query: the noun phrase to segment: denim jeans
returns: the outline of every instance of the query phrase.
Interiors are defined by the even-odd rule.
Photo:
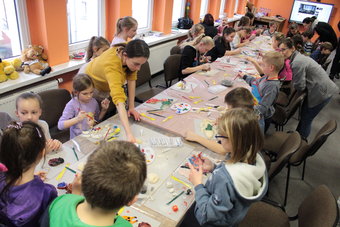
[[[302,138],[307,139],[308,135],[309,136],[311,129],[312,122],[313,120],[323,108],[325,106],[328,104],[331,98],[332,97],[328,98],[321,103],[314,107],[310,108],[308,106],[308,98],[303,102],[301,110],[301,118],[296,130],[297,131],[298,131]]]

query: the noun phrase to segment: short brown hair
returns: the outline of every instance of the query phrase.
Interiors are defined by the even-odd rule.
[[[324,49],[332,51],[333,49],[333,47],[331,43],[329,42],[325,42],[320,45],[320,50],[324,50]]]
[[[27,92],[20,94],[16,99],[16,109],[18,109],[18,102],[21,100],[33,99],[37,101],[39,104],[40,108],[42,108],[43,101],[42,100],[40,96],[40,95],[37,94],[32,92]]]
[[[224,98],[225,103],[226,103],[233,108],[247,108],[251,110],[253,110],[254,104],[254,98],[251,92],[247,89],[243,87],[239,87],[232,90],[225,95],[225,100]]]
[[[240,108],[234,108],[226,111],[218,120],[218,132],[220,135],[228,137],[232,146],[232,153],[230,159],[231,163],[243,162],[251,164],[254,164],[256,159],[256,154],[262,149],[264,141],[262,133],[259,127],[258,116],[252,111]]]
[[[271,51],[267,53],[263,56],[263,61],[269,64],[274,66],[275,73],[276,72],[278,72],[283,68],[284,64],[284,56],[279,52],[275,51]]]
[[[285,40],[285,35],[284,34],[280,32],[275,32],[277,33],[274,33],[273,37],[277,42],[278,40],[279,45],[278,46],[280,45],[283,40],[284,38]]]
[[[86,200],[92,207],[96,207],[107,210],[116,210],[128,204],[140,191],[146,178],[147,171],[145,157],[137,147],[132,143],[124,141],[114,141],[112,142],[104,143],[100,144],[99,148],[93,153],[90,156],[82,174],[82,190]]]
[[[73,79],[73,91],[76,92],[80,92],[87,89],[91,87],[94,87],[94,84],[91,77],[89,75],[82,73],[78,73],[80,74],[75,75]]]

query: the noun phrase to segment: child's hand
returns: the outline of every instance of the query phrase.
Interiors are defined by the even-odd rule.
[[[42,181],[44,181],[48,178],[46,178],[47,172],[45,171],[39,171],[34,174],[38,176],[39,176]]]
[[[109,107],[110,102],[106,97],[103,101],[102,99],[101,106],[102,110],[107,110]]]
[[[86,118],[87,117],[87,113],[84,111],[80,111],[77,116],[77,118],[78,122],[79,122]]]
[[[210,64],[204,64],[202,65],[201,66],[201,70],[204,71],[209,71],[210,69]]]
[[[87,123],[90,128],[92,128],[95,124],[95,119],[93,118],[89,118],[88,116],[87,121]]]
[[[188,163],[190,170],[189,177],[189,181],[195,186],[200,185],[198,184],[202,184],[203,172],[202,168],[202,164],[200,163],[198,167],[198,170],[196,169],[195,168],[191,163]]]
[[[256,61],[254,58],[247,56],[245,59],[250,62],[252,63]]]
[[[186,131],[184,135],[184,138],[189,141],[197,141],[197,134],[189,130],[190,131]]]
[[[80,173],[77,173],[75,176],[75,177],[72,183],[72,194],[74,194],[81,195],[82,193],[81,184],[81,180],[82,178]]]
[[[201,159],[202,161],[200,162],[203,162],[202,165],[203,172],[212,172],[215,166],[215,165],[210,159],[203,157]]]
[[[61,145],[61,142],[57,140],[53,139],[48,139],[46,143],[46,149],[47,153],[51,151],[55,151],[60,149]]]

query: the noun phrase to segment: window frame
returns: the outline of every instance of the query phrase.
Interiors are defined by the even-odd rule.
[[[139,28],[139,27],[138,25],[137,34],[141,34],[146,33],[152,31],[153,14],[153,12],[154,0],[148,0],[149,3],[147,19],[148,23],[147,22],[147,27]],[[133,16],[133,11],[132,13],[132,18]],[[132,3],[133,5],[133,2]]]
[[[239,0],[235,0],[235,3],[234,14],[237,14],[239,2]]]
[[[181,0],[182,4],[181,13],[180,12],[180,17],[184,17],[185,13],[186,4],[186,0]],[[177,27],[178,23],[178,19],[177,17],[177,21],[173,21],[172,19],[172,27]],[[171,9],[174,10],[174,8]]]
[[[219,13],[219,17],[222,18],[224,17],[224,13],[225,5],[227,0],[221,0],[221,2]],[[221,6],[222,4],[223,6],[222,8]]]
[[[209,0],[206,0],[206,5],[205,6],[204,13],[202,16],[200,11],[200,18],[203,22],[204,17],[208,12],[209,4]],[[202,0],[201,3],[202,5]],[[201,8],[200,9],[201,11]]]
[[[106,6],[105,1],[106,0],[98,0],[99,4],[98,9],[99,12],[98,13],[99,16],[98,21],[98,36],[102,36],[105,37],[106,20],[105,17],[106,16],[105,11]],[[90,36],[88,40],[70,44],[70,40],[68,40],[69,44],[68,43],[69,49],[69,54],[71,54],[78,51],[83,50],[85,51],[89,43],[89,41],[91,37]]]
[[[19,34],[20,46],[21,52],[30,45],[31,41],[29,28],[28,19],[27,9],[26,2],[23,0],[14,0],[15,7],[16,13],[17,23]],[[11,60],[20,57],[20,53],[19,55],[14,55],[10,58],[6,58],[6,60]]]

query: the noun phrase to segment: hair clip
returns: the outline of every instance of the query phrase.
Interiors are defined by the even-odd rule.
[[[13,128],[18,129],[18,130],[22,128],[22,122],[15,122],[13,123],[8,125],[7,128]]]
[[[0,172],[7,172],[8,170],[6,166],[2,163],[0,163]]]
[[[39,129],[37,127],[36,130],[40,138],[42,137],[42,136]]]

